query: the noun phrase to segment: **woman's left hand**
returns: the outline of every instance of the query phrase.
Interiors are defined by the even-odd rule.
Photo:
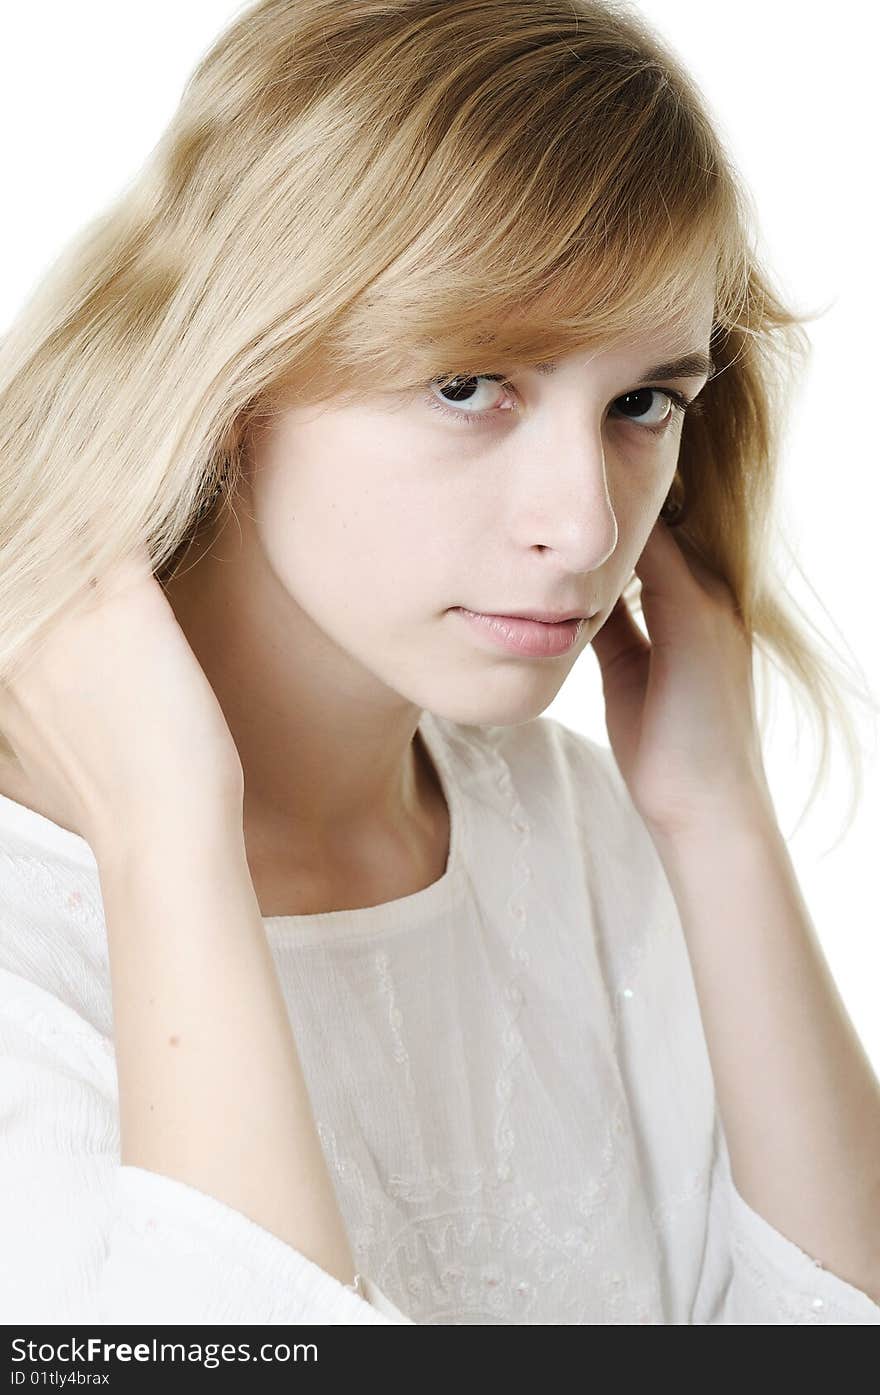
[[[772,808],[756,721],[752,674],[752,647],[728,584],[717,577],[658,519],[634,571],[642,581],[642,608],[650,642],[645,639],[622,595],[592,643],[600,665],[606,708],[606,723],[612,750],[636,809],[652,833],[672,838],[702,830],[720,819],[749,817],[750,811]]]

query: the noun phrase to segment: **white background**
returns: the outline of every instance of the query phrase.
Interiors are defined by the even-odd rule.
[[[793,420],[785,457],[785,519],[808,580],[833,620],[793,575],[794,594],[827,635],[850,646],[875,691],[880,691],[880,637],[875,604],[880,454],[870,338],[880,310],[875,274],[876,98],[877,7],[864,0],[845,0],[834,7],[791,0],[738,0],[735,6],[706,5],[705,0],[644,0],[639,9],[680,54],[701,87],[723,137],[755,197],[760,221],[760,247],[789,300],[803,310],[831,307],[807,329],[815,349]],[[128,182],[174,112],[185,79],[215,36],[241,8],[222,0],[155,0],[148,6],[119,5],[118,0],[49,0],[41,5],[6,7],[0,26],[3,216],[0,220],[0,326],[10,321],[30,287],[66,241]],[[836,850],[822,857],[838,828],[849,785],[841,762],[830,791],[789,845],[816,928],[845,1002],[875,1067],[880,1068],[880,924],[876,897],[880,796],[880,771],[868,728],[861,728],[869,759],[865,797],[852,831]],[[766,760],[781,825],[790,834],[809,787],[811,744],[797,751],[783,705]],[[547,713],[607,744],[598,664],[588,650]]]

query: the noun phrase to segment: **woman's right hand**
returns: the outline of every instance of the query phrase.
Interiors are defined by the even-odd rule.
[[[139,820],[241,818],[244,778],[239,755],[218,700],[153,572],[145,546],[137,557],[120,564],[107,577],[93,581],[82,605],[55,623],[11,681],[0,685],[0,728],[10,742],[26,775],[70,818],[95,851],[124,836],[126,826]]]

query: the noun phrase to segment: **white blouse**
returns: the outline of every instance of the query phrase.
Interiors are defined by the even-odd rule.
[[[96,860],[84,839],[0,795],[0,1319],[2,1323],[277,1324],[879,1324],[880,1306],[822,1266],[750,1209],[734,1188],[686,945],[661,862],[608,750],[547,716],[509,727],[461,725],[425,712],[419,725],[450,805],[451,845],[446,871],[432,886],[383,905],[263,920],[295,1032],[319,1133],[367,1301],[244,1214],[177,1180],[121,1162],[107,943]]]

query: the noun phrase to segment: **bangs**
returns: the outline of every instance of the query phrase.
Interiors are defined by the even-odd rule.
[[[530,53],[530,82],[519,85],[495,69],[481,102],[479,90],[442,136],[404,199],[387,218],[380,236],[393,239],[396,228],[415,227],[402,250],[393,250],[382,270],[335,321],[310,380],[317,393],[355,398],[371,392],[406,390],[444,375],[503,372],[638,336],[696,307],[695,291],[715,287],[715,329],[736,321],[743,308],[748,249],[737,240],[740,219],[735,188],[718,162],[718,145],[660,67],[635,54],[627,65],[597,65],[596,52],[585,45],[589,63],[573,66],[568,43],[555,56],[552,44],[542,51],[543,71],[535,74],[536,54]]]

